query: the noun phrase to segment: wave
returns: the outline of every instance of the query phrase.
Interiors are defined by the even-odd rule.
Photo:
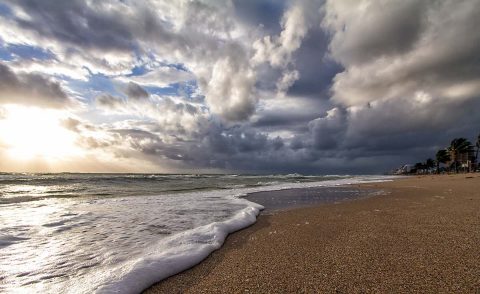
[[[248,201],[249,206],[230,218],[222,222],[216,222],[174,235],[149,248],[142,256],[126,263],[114,269],[110,269],[110,273],[104,277],[101,285],[98,289],[97,293],[139,293],[153,284],[194,266],[202,261],[214,251],[221,247],[227,235],[256,223],[256,217],[263,208],[261,205]],[[389,181],[392,177],[356,177],[318,182],[302,183],[288,183],[278,184],[271,186],[251,187],[235,190],[234,198],[242,197],[254,192],[271,191],[300,188],[323,187],[356,184],[360,183]]]
[[[257,216],[263,207],[256,205],[244,209],[229,220],[214,223],[178,234],[164,240],[159,244],[151,248],[140,258],[130,261],[123,265],[112,270],[109,275],[103,276],[104,280],[100,287],[96,288],[96,293],[139,293],[149,286],[155,283],[194,266],[201,262],[214,251],[220,248],[229,234],[254,224]],[[158,250],[158,248],[169,248],[165,250]]]

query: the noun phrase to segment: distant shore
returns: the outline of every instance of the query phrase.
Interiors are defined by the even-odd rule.
[[[345,293],[368,292],[393,293],[426,292],[478,293],[480,286],[480,174],[457,174],[432,176],[410,177],[389,182],[358,185],[362,188],[383,190],[386,194],[338,204],[326,204],[261,215],[255,225],[229,236],[223,247],[197,266],[150,287],[145,293],[234,293],[249,291],[255,293],[273,292],[308,293]]]

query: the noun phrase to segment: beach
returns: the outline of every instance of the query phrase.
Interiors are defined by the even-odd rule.
[[[306,176],[297,174],[277,175],[245,175],[109,174],[25,174],[3,173],[0,177],[0,293],[20,292],[31,293],[82,293],[103,292],[139,293],[155,283],[190,268],[199,263],[222,246],[228,235],[254,224],[265,204],[264,215],[282,208],[304,207],[319,203],[344,201],[365,197],[365,189],[355,188],[350,184],[370,183],[392,179],[388,176],[352,176],[348,175]]]
[[[459,174],[455,175],[433,175],[418,177],[407,177],[389,182],[362,184],[357,188],[382,191],[379,195],[357,200],[316,205],[262,214],[254,225],[230,235],[222,247],[197,266],[167,279],[149,288],[145,293],[237,293],[241,292],[262,293],[356,293],[360,292],[389,293],[433,292],[440,293],[479,293],[480,286],[480,174]]]

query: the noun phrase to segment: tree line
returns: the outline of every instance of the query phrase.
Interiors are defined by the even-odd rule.
[[[448,147],[441,149],[436,152],[435,159],[429,158],[424,162],[419,162],[415,164],[410,172],[413,173],[430,173],[434,170],[436,173],[447,172],[471,172],[479,170],[478,158],[480,147],[480,133],[473,145],[467,138],[456,138],[451,141]],[[440,163],[445,166],[440,167]]]

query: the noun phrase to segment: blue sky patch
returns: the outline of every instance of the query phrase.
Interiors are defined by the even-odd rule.
[[[79,80],[65,79],[68,83],[69,88],[76,92],[80,92],[85,99],[89,101],[93,101],[95,97],[104,93],[109,94],[115,96],[122,96],[120,92],[116,88],[112,82],[110,78],[102,74],[92,74],[87,82]]]
[[[9,6],[6,5],[2,3],[0,3],[0,16],[2,16],[11,17],[12,15],[12,11]]]
[[[6,61],[10,61],[14,59],[14,57],[3,45],[3,43],[0,47],[0,60]]]
[[[38,47],[26,45],[13,44],[9,44],[5,49],[11,53],[12,55],[17,56],[22,59],[32,59],[43,60],[54,59],[55,55],[49,50],[48,50]]]

